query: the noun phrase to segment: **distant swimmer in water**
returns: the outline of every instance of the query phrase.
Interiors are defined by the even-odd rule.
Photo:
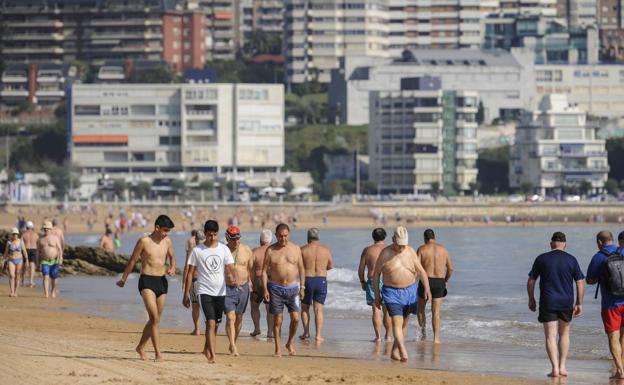
[[[362,288],[366,294],[366,301],[368,305],[372,307],[372,320],[375,336],[373,342],[377,342],[381,341],[381,334],[382,314],[383,312],[383,322],[385,329],[385,340],[390,340],[391,325],[391,321],[389,316],[385,307],[381,310],[374,305],[375,300],[375,296],[373,280],[375,264],[381,252],[386,246],[384,241],[386,237],[386,231],[382,228],[375,228],[372,233],[374,243],[363,250],[360,258],[360,262],[358,270],[358,274]],[[383,278],[380,278],[380,290],[383,290]]]
[[[327,271],[333,268],[332,254],[326,246],[320,243],[320,236],[318,228],[312,228],[308,230],[307,237],[308,243],[300,248],[301,250],[305,272],[305,289],[302,301],[301,315],[304,332],[300,337],[303,341],[310,337],[309,329],[310,319],[309,309],[313,304],[315,317],[315,339],[318,343],[323,341],[322,330],[324,318],[323,309],[327,294]]]
[[[7,242],[4,254],[4,258],[8,263],[9,277],[10,297],[18,297],[19,278],[25,260],[26,268],[29,268],[28,255],[23,241],[20,237],[20,233],[17,228],[13,228]]]
[[[423,267],[427,274],[432,297],[432,306],[431,304],[433,336],[434,343],[440,343],[441,319],[441,308],[443,299],[447,294],[447,285],[453,273],[453,266],[447,249],[443,245],[436,243],[435,234],[431,228],[424,231],[424,244],[417,249],[417,254]],[[418,283],[418,306],[417,317],[421,332],[422,339],[426,339],[426,316],[425,309],[427,302],[424,297],[424,287],[422,282]]]
[[[551,377],[568,376],[566,364],[570,341],[569,332],[572,318],[582,315],[582,306],[584,294],[584,276],[576,258],[565,251],[566,247],[566,235],[561,232],[556,232],[552,235],[550,245],[551,251],[540,255],[536,258],[529,274],[527,285],[528,299],[528,306],[531,311],[536,312],[536,302],[534,296],[535,282],[540,279],[540,292],[538,321],[543,324],[547,353],[551,363],[551,372],[547,375]],[[574,283],[576,284],[577,292],[576,302],[574,302]]]
[[[34,230],[34,226],[33,222],[29,221],[26,224],[26,231],[23,233],[22,238],[27,251],[29,266],[28,270],[30,282],[28,287],[34,287],[35,285],[34,279],[36,273],[36,269],[39,263],[39,259],[37,249],[37,242],[39,238],[39,234]],[[25,268],[22,278],[22,284],[23,284],[25,272]]]
[[[417,304],[417,292],[416,277],[418,276],[423,283],[425,300],[429,300],[431,296],[428,279],[425,271],[420,263],[416,252],[408,244],[408,233],[406,227],[398,226],[394,232],[392,245],[383,249],[376,263],[373,280],[375,292],[375,306],[380,310],[382,305],[382,299],[392,320],[392,324],[394,339],[391,355],[392,360],[408,361],[408,356],[404,341],[409,315]],[[380,290],[379,279],[383,274],[383,289]]]
[[[112,232],[110,229],[106,229],[104,235],[100,238],[99,247],[107,251],[114,252],[114,248],[112,236]]]
[[[129,275],[140,258],[141,262],[141,273],[138,283],[138,289],[144,302],[149,318],[145,326],[139,343],[135,349],[142,360],[146,360],[145,346],[151,338],[155,353],[155,362],[163,359],[160,346],[159,326],[168,291],[168,283],[166,275],[173,276],[176,271],[175,257],[171,240],[168,236],[170,231],[174,228],[174,224],[168,216],[160,215],[155,222],[154,231],[148,236],[140,238],[137,242],[131,257],[125,268],[122,278],[117,282],[117,286],[123,288]],[[166,265],[168,257],[170,265],[168,269]]]
[[[300,247],[289,241],[290,229],[286,223],[280,223],[276,228],[277,243],[267,248],[263,270],[263,287],[265,287],[265,301],[269,302],[270,311],[274,316],[274,329],[275,357],[281,357],[281,330],[284,306],[290,314],[290,324],[287,342],[285,346],[290,355],[295,355],[294,338],[298,326],[300,309],[299,302],[304,294],[305,271]],[[298,276],[300,284],[296,283]]]
[[[262,281],[262,273],[265,255],[266,251],[271,244],[273,238],[272,231],[265,229],[261,231],[260,240],[260,246],[252,250],[254,262],[253,263],[254,278],[255,282],[254,289],[251,293],[250,297],[251,301],[251,315],[254,326],[254,331],[249,334],[253,337],[261,334],[260,321],[260,304],[264,302],[267,315],[266,317],[267,325],[267,338],[273,338],[273,317],[269,311],[268,302],[264,301],[264,292],[265,290]]]
[[[52,299],[56,297],[56,289],[58,276],[63,262],[63,250],[62,243],[58,236],[52,234],[53,226],[50,221],[44,221],[43,226],[44,235],[38,239],[37,247],[41,265],[41,270],[43,277],[43,284],[44,294],[47,299],[51,295]]]

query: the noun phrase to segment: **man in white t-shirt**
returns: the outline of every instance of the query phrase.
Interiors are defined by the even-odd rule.
[[[183,298],[184,307],[190,307],[190,289],[192,285],[192,278],[197,271],[197,280],[195,284],[196,293],[199,298],[199,303],[206,321],[206,338],[203,352],[209,363],[215,363],[216,329],[222,318],[224,312],[226,291],[225,273],[237,280],[237,272],[234,266],[234,259],[228,247],[218,241],[218,235],[219,227],[217,221],[209,220],[204,224],[205,242],[194,247],[188,259],[188,270]]]

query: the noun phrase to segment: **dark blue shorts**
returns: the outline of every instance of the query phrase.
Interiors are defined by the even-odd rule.
[[[50,278],[55,279],[58,277],[60,270],[58,263],[52,264],[54,265],[44,264],[42,262],[41,267],[41,271],[43,276],[50,276]]]
[[[287,287],[272,283],[268,283],[268,288],[270,296],[269,307],[269,312],[274,315],[277,314],[282,314],[285,306],[287,307],[289,313],[295,312],[299,312],[299,288],[298,284]]]
[[[305,282],[304,297],[301,302],[307,305],[311,305],[313,301],[324,305],[326,299],[327,293],[327,282],[326,277],[306,277]]]

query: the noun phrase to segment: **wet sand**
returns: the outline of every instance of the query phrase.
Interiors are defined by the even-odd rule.
[[[299,346],[297,357],[274,358],[272,341],[243,339],[239,343],[240,358],[226,355],[227,344],[224,336],[219,336],[217,343],[217,363],[210,366],[199,352],[203,346],[203,338],[188,335],[186,330],[163,328],[161,344],[165,362],[140,361],[134,349],[142,328],[141,324],[64,312],[77,306],[64,299],[47,300],[41,297],[40,288],[20,290],[20,298],[8,298],[6,283],[0,287],[0,312],[2,319],[0,326],[0,369],[3,373],[2,384],[99,384],[103,383],[134,384],[302,384],[401,384],[414,383],[471,385],[504,384],[542,384],[550,382],[432,370],[413,369],[401,364],[386,361],[381,362],[337,356],[320,352],[313,346]],[[148,357],[153,357],[152,350],[148,347]]]

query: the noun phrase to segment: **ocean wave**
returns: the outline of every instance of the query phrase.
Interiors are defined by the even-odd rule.
[[[347,268],[335,268],[328,271],[327,281],[331,282],[354,283],[359,285],[359,279],[357,271],[352,270]]]

